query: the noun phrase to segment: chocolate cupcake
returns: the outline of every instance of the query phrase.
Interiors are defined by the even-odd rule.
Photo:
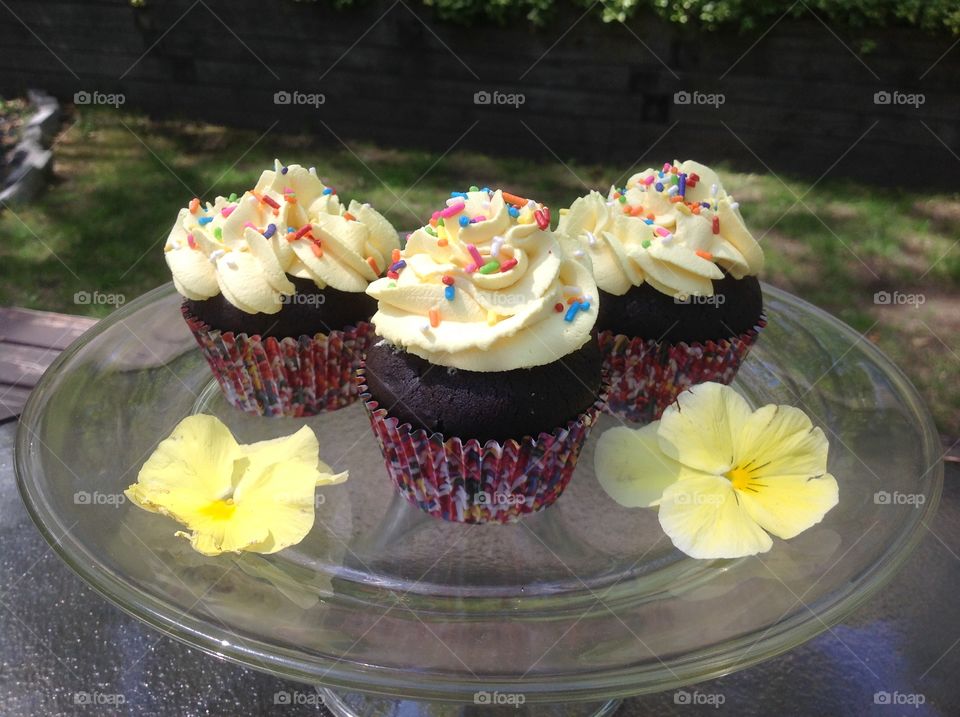
[[[377,305],[364,291],[393,260],[400,247],[397,233],[387,221],[368,205],[352,201],[344,207],[334,191],[319,180],[314,169],[276,164],[274,170],[264,171],[254,190],[203,205],[197,198],[181,211],[166,243],[165,256],[178,292],[184,297],[182,312],[229,403],[247,412],[267,416],[304,416],[339,408],[357,399],[354,377],[373,334],[369,320]]]
[[[372,321],[382,340],[371,348],[359,380],[373,428],[383,450],[388,472],[403,495],[432,515],[460,522],[507,522],[553,503],[571,478],[580,450],[600,408],[601,356],[591,336],[597,313],[596,288],[586,259],[572,256],[573,244],[549,230],[549,211],[543,206],[506,193],[472,188],[470,192],[454,192],[444,209],[434,214],[429,225],[414,232],[387,277],[371,284],[367,292],[380,302]]]
[[[631,177],[623,189],[612,188],[606,199],[596,191],[576,200],[568,210],[562,211],[558,231],[578,239],[582,251],[590,256],[600,293],[600,312],[597,324],[599,341],[611,385],[607,404],[610,412],[633,421],[655,420],[683,389],[704,381],[730,383],[764,324],[762,295],[757,275],[763,264],[762,251],[743,223],[736,201],[724,191],[715,172],[693,161],[665,164],[661,170],[648,169]]]

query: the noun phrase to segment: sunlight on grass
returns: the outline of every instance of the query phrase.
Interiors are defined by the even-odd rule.
[[[547,154],[539,162],[515,157],[501,158],[456,150],[441,158],[427,151],[390,149],[357,142],[345,148],[336,138],[320,130],[315,136],[271,134],[259,141],[260,133],[182,122],[163,122],[108,111],[84,111],[56,145],[56,178],[49,192],[28,206],[15,206],[0,212],[0,303],[103,316],[111,307],[73,304],[76,291],[123,293],[128,300],[170,279],[160,248],[178,210],[194,195],[207,199],[248,189],[275,158],[316,166],[321,177],[343,196],[371,202],[401,230],[416,228],[449,192],[473,184],[505,187],[557,207],[566,206],[587,187],[605,190],[629,168],[571,163],[566,167]],[[960,291],[960,197],[877,188],[854,182],[825,179],[811,190],[809,181],[791,178],[737,173],[719,165],[727,189],[737,197],[746,220],[765,248],[767,263],[763,278],[827,309],[863,332],[900,363],[925,395],[943,432],[960,435]],[[875,305],[874,293],[881,290],[923,294],[928,300],[920,308]]]

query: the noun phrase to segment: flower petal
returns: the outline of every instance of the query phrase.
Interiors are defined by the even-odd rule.
[[[789,539],[820,522],[826,513],[838,503],[838,483],[832,475],[826,474],[817,478],[797,476],[769,477],[758,482],[764,484],[755,491],[739,491],[740,500],[747,514],[766,530],[780,538]]]
[[[237,501],[237,510],[233,520],[238,533],[254,535],[262,527],[266,532],[258,541],[250,541],[243,547],[248,551],[263,553],[272,553],[300,542],[312,528],[315,520],[315,488],[320,474],[315,468],[297,467],[284,464],[273,464],[251,481],[245,481],[246,490],[243,498]]]
[[[598,442],[593,460],[598,481],[605,492],[619,504],[628,507],[650,507],[658,504],[665,488],[680,478],[683,467],[660,450],[657,437],[658,423],[654,422],[636,430],[628,427],[615,427],[604,432]]]
[[[723,474],[732,467],[734,456],[734,437],[740,434],[751,413],[749,405],[738,393],[728,386],[717,383],[709,382],[694,386],[679,395],[677,401],[665,410],[661,418],[658,433],[661,450],[675,460],[691,468],[715,475]]]
[[[236,552],[247,549],[252,545],[269,538],[269,529],[264,525],[236,521],[237,510],[229,520],[217,520],[204,515],[192,515],[187,526],[191,532],[179,531],[175,535],[189,539],[193,549],[205,555],[215,556],[225,552]]]
[[[300,542],[312,528],[315,520],[315,486],[334,484],[346,480],[348,473],[332,474],[329,467],[318,459],[318,442],[312,430],[305,426],[291,436],[252,444],[243,448],[251,463],[248,471],[238,486],[234,496],[237,507],[233,520],[239,532],[253,535],[258,527],[265,527],[266,534],[244,546],[245,550],[262,553],[272,553]]]
[[[276,464],[290,465],[299,468],[316,468],[318,464],[319,443],[312,429],[305,426],[293,434],[240,446],[243,455],[250,460],[250,466],[245,476],[246,480],[242,480],[236,487],[235,499],[239,501],[245,490],[244,483],[248,480],[254,480],[270,466]]]
[[[781,405],[767,405],[754,412],[745,423],[735,441],[735,465],[750,471],[754,479],[772,476],[795,476],[805,478],[826,474],[827,464],[828,442],[821,429],[814,428],[808,416],[801,410],[791,406]]]
[[[132,502],[144,509],[169,515],[182,522],[191,514],[203,506],[224,496],[231,490],[235,461],[241,457],[239,446],[227,427],[216,417],[201,414],[185,417],[174,429],[170,436],[162,441],[141,468],[136,482],[124,492]]]
[[[768,551],[772,545],[772,540],[743,509],[729,480],[719,476],[704,476],[680,480],[667,488],[662,497],[659,512],[660,524],[675,546],[686,554],[699,559],[737,558]]]

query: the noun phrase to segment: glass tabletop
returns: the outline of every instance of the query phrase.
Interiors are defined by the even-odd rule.
[[[18,438],[16,464],[21,493],[36,524],[68,564],[107,598],[163,632],[212,653],[281,676],[340,688],[407,697],[473,701],[477,691],[522,692],[527,702],[593,700],[656,691],[727,673],[792,648],[839,620],[884,584],[909,555],[938,499],[942,478],[936,435],[924,406],[902,374],[859,334],[803,301],[765,286],[769,323],[734,384],[753,404],[788,403],[806,410],[831,440],[830,469],[840,484],[840,503],[822,523],[790,542],[776,541],[770,554],[734,561],[696,561],[677,552],[662,534],[654,511],[623,509],[605,496],[593,475],[593,449],[602,431],[619,423],[606,416],[593,431],[570,486],[555,506],[513,525],[458,525],[428,517],[396,496],[360,405],[310,419],[264,419],[247,416],[226,405],[179,313],[179,298],[168,284],[131,303],[89,331],[51,367],[26,407]],[[291,433],[305,422],[315,428],[324,460],[352,474],[348,483],[319,489],[315,528],[300,545],[276,555],[206,558],[192,552],[172,522],[129,505],[121,495],[151,451],[185,415],[197,412],[215,413],[245,442]]]

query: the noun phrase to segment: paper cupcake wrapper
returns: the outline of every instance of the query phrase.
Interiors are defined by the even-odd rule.
[[[662,413],[682,391],[694,385],[710,381],[728,384],[733,380],[759,333],[767,323],[762,316],[755,327],[735,337],[718,341],[669,343],[640,338],[633,338],[608,331],[599,332],[599,343],[610,385],[606,411],[623,419],[635,422],[647,422],[659,419]]]
[[[193,316],[184,305],[183,315],[198,345],[229,403],[239,409],[254,415],[300,417],[336,410],[357,401],[358,393],[354,377],[374,336],[373,326],[366,322],[359,322],[357,326],[315,335],[279,339],[211,329],[207,324]]]
[[[490,440],[482,444],[477,439],[445,438],[442,434],[414,428],[389,415],[367,391],[363,368],[358,372],[357,383],[373,429],[383,453],[388,474],[401,494],[425,512],[448,521],[467,523],[508,523],[547,507],[557,500],[571,479],[583,445],[604,404],[602,398],[573,420],[549,433],[501,442]]]

